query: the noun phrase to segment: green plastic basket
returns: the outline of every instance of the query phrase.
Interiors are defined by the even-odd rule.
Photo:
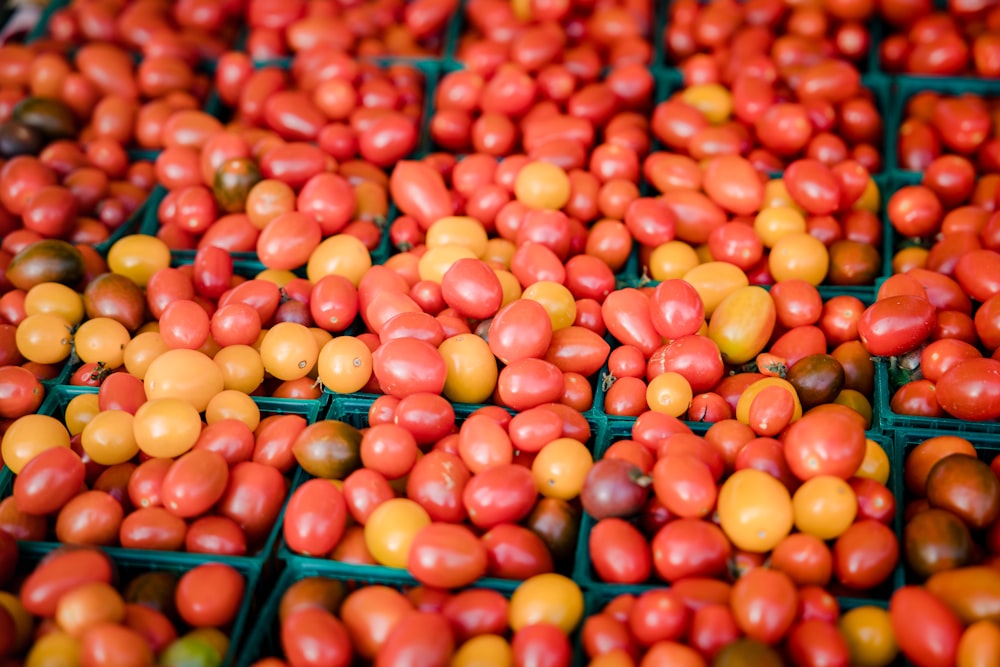
[[[230,566],[242,575],[245,582],[245,588],[240,607],[234,620],[224,630],[229,638],[229,647],[221,665],[228,667],[235,664],[238,652],[245,642],[245,636],[263,603],[259,594],[261,575],[253,563],[246,561],[234,561],[217,558],[199,557],[195,555],[158,552],[149,552],[101,547],[113,563],[113,582],[123,586],[136,577],[146,573],[165,572],[179,576],[201,565],[208,563],[222,563]],[[44,545],[40,543],[19,542],[19,555],[18,568],[15,578],[15,586],[22,576],[27,576],[49,554],[59,545]],[[182,624],[178,627],[179,635],[183,635],[187,627]]]
[[[893,411],[890,403],[895,389],[890,385],[888,363],[883,359],[876,359],[875,390],[881,429],[889,434],[904,429],[927,429],[949,431],[965,434],[1000,434],[1000,421],[973,421],[944,417],[937,418],[902,415]]]
[[[232,564],[249,563],[259,571],[268,566],[276,547],[281,528],[284,509],[282,509],[266,540],[257,553],[245,556],[210,555],[135,549],[114,546],[105,548],[112,554],[139,554],[151,558],[182,556],[188,559],[205,559]],[[326,408],[323,400],[278,399],[253,397],[263,416],[286,414],[300,415],[309,423],[315,423]],[[98,388],[64,385],[54,387],[38,410],[38,414],[50,416],[63,421],[66,407],[73,398],[83,394],[97,394]],[[0,500],[12,495],[15,476],[5,465],[0,472]],[[43,552],[55,548],[59,544],[54,541],[33,542],[24,541],[21,547]],[[293,472],[287,476],[291,487]]]
[[[586,591],[599,595],[605,602],[620,594],[639,594],[650,589],[669,587],[667,583],[657,580],[635,585],[606,583],[600,580],[593,569],[588,555],[590,534],[596,522],[589,514],[583,513],[575,563],[574,578]],[[903,583],[902,567],[897,567],[887,582],[874,591],[843,593],[837,597],[843,605],[859,606],[869,604],[885,607],[892,592]],[[865,434],[880,445],[886,451],[891,467],[889,480],[887,486],[897,499],[902,497],[902,468],[897,468],[895,448],[892,438],[881,435],[873,430]],[[611,422],[608,427],[608,446],[617,441],[631,438],[631,427],[624,424]],[[901,534],[901,508],[897,507],[897,513],[893,523],[893,530],[897,536]],[[696,432],[702,435],[708,428],[700,428]],[[599,452],[602,456],[606,448]]]
[[[903,428],[896,431],[894,435],[897,460],[893,464],[902,472],[906,459],[915,447],[925,440],[935,437],[952,435],[964,438],[973,444],[980,459],[987,463],[991,463],[1000,453],[1000,435],[993,433],[983,433],[961,432],[939,428]],[[897,499],[901,516],[906,503],[914,498],[901,482]],[[906,583],[921,583],[919,578],[907,569],[906,576]],[[902,542],[902,522],[898,534]]]
[[[887,161],[891,168],[910,173],[900,168],[898,150],[898,135],[900,127],[906,119],[905,109],[909,99],[919,92],[931,91],[951,96],[973,93],[984,97],[1000,97],[1000,80],[972,77],[949,77],[902,75],[895,77],[897,89],[892,99],[890,122],[886,124],[887,146]]]
[[[282,537],[278,552],[279,558],[291,566],[313,568],[325,575],[335,578],[369,580],[401,586],[412,586],[418,583],[405,569],[371,565],[359,565],[300,555],[292,552]],[[368,428],[368,413],[373,401],[366,397],[356,395],[334,396],[325,419],[341,421],[361,429]],[[606,439],[607,425],[603,419],[587,418],[592,433],[588,444],[595,453],[595,458]],[[518,582],[498,578],[486,577],[479,580],[476,585],[507,593],[513,590]],[[456,425],[460,425],[482,405],[454,404]],[[294,489],[312,478],[300,469],[294,481]],[[567,570],[565,574],[570,575],[571,570]]]

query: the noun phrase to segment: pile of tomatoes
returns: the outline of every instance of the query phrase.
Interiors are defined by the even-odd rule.
[[[22,656],[26,664],[112,664],[125,665],[174,664],[223,665],[230,653],[231,634],[240,609],[248,604],[249,590],[257,576],[248,581],[243,571],[222,563],[189,564],[187,570],[174,567],[161,569],[132,558],[112,559],[106,552],[94,547],[59,547],[40,557],[19,554],[17,543],[5,533],[0,533],[0,656]]]
[[[678,0],[662,6],[638,0],[72,0],[55,8],[36,42],[0,47],[0,449],[0,583],[18,569],[19,594],[0,595],[0,654],[40,664],[43,650],[97,664],[119,648],[134,662],[221,664],[231,652],[220,628],[239,633],[261,567],[286,567],[254,632],[273,635],[268,651],[241,656],[259,667],[397,663],[417,651],[428,664],[568,665],[575,654],[595,665],[888,665],[900,654],[917,665],[1000,663],[1000,631],[994,621],[1000,470],[968,439],[895,430],[906,416],[988,431],[1000,417],[1000,170],[995,105],[948,81],[922,91],[923,81],[889,73],[991,76],[1000,72],[992,4],[886,1]],[[146,585],[116,588],[103,547],[115,556],[204,563],[177,582],[156,581],[157,602],[143,607]],[[31,550],[53,549],[43,562],[13,565],[11,535]],[[193,611],[187,595],[225,588],[210,610]]]

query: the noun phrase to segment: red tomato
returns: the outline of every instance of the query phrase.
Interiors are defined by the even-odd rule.
[[[515,524],[505,523],[496,526],[483,535],[481,539],[487,551],[488,561],[488,575],[492,577],[522,581],[536,575],[555,571],[552,552],[539,535],[532,530]]]
[[[462,643],[470,638],[486,634],[504,634],[508,626],[508,599],[498,592],[487,589],[474,589],[459,592],[451,596],[442,607],[441,612],[447,619],[455,635],[456,641]]]
[[[853,590],[862,591],[872,589],[885,581],[891,576],[899,558],[899,546],[896,538],[891,529],[882,523],[871,520],[863,520],[852,524],[836,541],[833,548],[835,577],[845,586]]]
[[[175,592],[175,604],[182,619],[190,625],[197,627],[222,627],[234,620],[242,602],[246,583],[242,574],[231,566],[220,563],[206,563],[184,573],[178,582]]]
[[[290,550],[304,555],[323,556],[330,553],[338,544],[346,527],[347,508],[343,493],[328,480],[318,479],[311,479],[297,489],[290,497],[283,522],[283,533]]]
[[[493,318],[489,326],[488,339],[490,349],[499,360],[506,364],[522,359],[534,358],[539,359],[543,358],[551,343],[553,333],[551,320],[545,308],[535,300],[519,299],[503,307]]]
[[[794,623],[798,607],[798,594],[792,581],[788,576],[781,572],[764,568],[755,568],[738,579],[732,589],[731,605],[737,625],[748,637],[773,645],[782,639]]]
[[[648,647],[662,641],[677,641],[685,634],[690,620],[690,613],[679,596],[668,589],[655,589],[644,592],[636,599],[629,615],[628,623],[632,636],[642,645]]]
[[[477,527],[489,529],[504,523],[517,523],[531,512],[537,498],[537,490],[531,470],[518,464],[510,463],[493,467],[477,473],[466,483],[462,498],[470,520]]]
[[[210,510],[221,497],[225,490],[229,474],[229,469],[226,461],[220,454],[203,449],[193,449],[177,459],[171,466],[161,482],[160,497],[164,507],[176,516],[187,518],[198,516]]]
[[[819,475],[833,475],[846,480],[853,476],[863,462],[866,445],[865,429],[859,422],[839,413],[815,413],[808,413],[791,425],[782,436],[788,466],[799,479],[804,481]]]
[[[22,605],[31,614],[50,618],[54,617],[59,598],[65,593],[85,583],[94,582],[110,583],[112,575],[112,562],[102,550],[90,548],[66,548],[55,550],[45,557],[26,578],[21,586],[19,597]]]
[[[85,474],[85,466],[80,457],[73,450],[63,447],[55,447],[41,452],[28,461],[14,480],[13,495],[19,511],[37,515],[44,515],[56,512],[79,492],[84,482]]]
[[[890,600],[889,613],[894,635],[904,656],[925,667],[943,667],[955,664],[963,627],[957,616],[942,602],[920,586],[905,586],[895,591]]]
[[[448,621],[442,614],[421,612],[414,612],[401,618],[386,638],[375,658],[375,667],[387,667],[400,664],[409,664],[415,667],[431,667],[438,665],[447,664],[454,650],[454,640]]]
[[[281,643],[284,654],[291,664],[309,666],[347,667],[352,663],[353,651],[349,634],[343,623],[327,610],[317,607],[308,607],[297,610],[284,619],[281,625]]]
[[[708,515],[714,508],[717,495],[717,490],[712,472],[708,466],[696,457],[686,454],[668,454],[658,460],[652,472],[654,493],[670,512],[684,518],[699,518]]]
[[[1000,416],[1000,360],[975,358],[962,361],[943,374],[937,382],[935,394],[941,407],[954,417],[966,420],[993,420]]]
[[[589,540],[589,548],[591,564],[601,581],[616,584],[640,584],[646,582],[652,571],[652,558],[649,547],[643,534],[630,523],[618,518],[606,518],[597,522],[592,528]]]
[[[420,582],[425,585],[443,589],[461,588],[470,584],[487,573],[487,549],[475,534],[468,528],[461,525],[442,523],[433,523],[419,530],[413,537],[407,562],[407,569]]]
[[[722,530],[714,524],[699,519],[678,519],[669,522],[657,531],[651,542],[653,559],[657,574],[665,581],[673,583],[692,577],[719,577],[726,573],[732,552],[732,547]]]
[[[383,390],[388,394],[402,399],[411,394],[422,392],[440,394],[444,386],[446,375],[445,362],[436,348],[428,343],[420,340],[403,338],[391,340],[379,346],[373,355],[373,372]]]

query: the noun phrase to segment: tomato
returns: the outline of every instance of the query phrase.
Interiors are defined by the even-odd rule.
[[[620,519],[613,518],[599,520],[592,528],[589,546],[591,563],[601,581],[610,583],[629,584],[645,583],[652,571],[652,558],[644,537],[634,526]]]
[[[407,568],[416,579],[425,585],[446,589],[460,588],[468,585],[487,573],[487,548],[469,528],[460,525],[441,523],[433,523],[422,528],[414,535],[409,551],[407,562]]]
[[[863,520],[851,525],[836,541],[833,548],[835,575],[842,584],[854,590],[867,590],[879,585],[891,576],[899,557],[899,546],[895,537],[891,530],[883,524],[873,520]]]
[[[811,413],[794,422],[782,436],[789,467],[798,478],[804,481],[820,475],[832,475],[846,480],[854,475],[864,460],[866,447],[864,426],[843,414],[832,413]]]
[[[484,534],[481,539],[487,551],[489,576],[506,579],[523,580],[537,575],[555,571],[553,556],[548,546],[539,535],[527,528],[514,524],[504,523],[496,526]]]
[[[690,577],[717,577],[725,574],[732,552],[732,548],[724,532],[715,525],[702,520],[686,519],[678,519],[669,522],[657,531],[651,542],[653,562],[657,573],[662,579],[672,584]]]
[[[768,552],[788,535],[793,525],[793,515],[791,498],[787,489],[779,480],[765,472],[752,469],[743,469],[736,472],[725,482],[719,491],[718,508],[721,528],[737,548],[755,552]]]
[[[35,615],[50,617],[55,616],[59,599],[67,592],[89,582],[111,583],[111,562],[104,552],[93,548],[55,550],[25,579],[20,591],[20,600],[26,610]]]
[[[79,456],[68,448],[58,447],[41,452],[28,461],[14,480],[13,494],[18,507],[22,512],[41,515],[54,513],[76,495],[84,481],[85,467]]]
[[[543,358],[551,343],[553,334],[552,323],[544,307],[537,302],[527,299],[520,299],[503,307],[492,320],[489,328],[488,339],[490,349],[499,360],[506,364],[522,359],[534,358],[538,359]]]
[[[538,493],[534,476],[531,471],[520,465],[510,463],[492,467],[478,473],[467,482],[463,494],[463,503],[471,521],[480,528],[491,528],[503,523],[515,523],[527,516],[534,506]]]
[[[294,552],[309,555],[321,556],[329,553],[337,546],[346,526],[347,507],[342,492],[330,482],[326,480],[313,479],[300,486],[292,495],[286,508],[283,528],[285,540]]]
[[[676,641],[682,637],[690,620],[690,614],[683,602],[672,590],[649,590],[638,596],[629,616],[629,629],[633,637],[643,646],[650,647],[660,642]]]
[[[654,325],[649,298],[637,289],[628,288],[611,293],[602,304],[603,319],[609,331],[620,343],[637,347],[648,357],[660,346],[662,340]]]
[[[224,627],[233,620],[242,602],[245,585],[244,577],[231,566],[220,563],[207,563],[198,566],[183,574],[178,581],[175,593],[175,602],[179,615],[190,625],[200,627]]]
[[[996,393],[1000,388],[998,383],[997,366],[999,362],[993,359],[982,359],[976,358],[962,361],[943,374],[935,385],[935,394],[941,407],[956,418],[970,420],[992,420],[999,416],[996,407]]]
[[[710,316],[708,335],[719,347],[723,360],[731,364],[741,364],[752,359],[761,352],[772,334],[776,318],[776,313],[773,300],[768,292],[758,287],[744,287],[736,290],[724,298]]]
[[[440,353],[431,345],[423,341],[412,339],[395,339],[382,344],[373,355],[373,371],[385,393],[402,398],[414,393],[422,392],[438,394],[443,390],[447,373],[445,363]]]
[[[895,591],[890,601],[889,611],[893,632],[904,656],[929,666],[954,664],[962,633],[962,626],[959,620],[947,606],[926,590],[916,586],[905,586]]]
[[[389,632],[376,657],[375,664],[379,666],[405,663],[427,667],[448,662],[454,651],[454,641],[448,622],[441,613],[416,612],[407,615],[400,619],[391,632]]]
[[[160,498],[166,508],[177,516],[184,518],[197,516],[206,512],[222,497],[227,485],[229,473],[227,462],[219,453],[203,450],[192,450],[177,459],[162,480],[160,491]]]
[[[222,497],[216,507],[218,513],[236,522],[245,533],[248,543],[255,546],[262,544],[276,522],[287,492],[286,481],[278,470],[270,466],[252,461],[246,461],[237,464],[230,469],[228,483]]]
[[[124,514],[124,510],[120,502],[109,493],[98,490],[91,490],[76,495],[61,508],[56,520],[55,533],[59,541],[70,544],[112,545],[117,541]]]
[[[346,666],[351,664],[352,650],[350,637],[346,628],[335,616],[327,610],[318,608],[303,608],[295,611],[282,620],[281,629],[281,643],[285,656],[295,664],[308,665],[331,665]]]
[[[798,664],[848,664],[850,657],[849,645],[834,625],[818,619],[809,619],[796,624],[788,634],[787,649],[791,659]]]
[[[774,644],[781,640],[793,625],[798,607],[798,595],[792,580],[784,573],[763,568],[756,568],[745,574],[733,585],[731,603],[736,623],[748,637],[770,644]]]

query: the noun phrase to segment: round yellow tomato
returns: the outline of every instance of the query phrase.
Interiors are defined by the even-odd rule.
[[[257,349],[248,345],[231,345],[223,348],[213,356],[213,361],[221,373],[223,381],[223,388],[227,390],[232,389],[249,394],[256,390],[264,380],[265,371],[263,362]]]
[[[539,623],[552,623],[569,635],[580,622],[583,614],[583,595],[581,589],[571,578],[555,573],[547,573],[534,576],[521,583],[511,596],[509,604],[509,625],[514,632],[531,625]]]
[[[317,362],[318,378],[326,388],[335,393],[346,394],[360,391],[371,379],[373,364],[371,351],[362,340],[351,336],[341,336],[332,339],[322,347]]]
[[[868,438],[866,441],[866,448],[864,460],[855,475],[857,477],[871,479],[885,485],[887,485],[891,467],[889,458],[886,450],[874,440]]]
[[[828,475],[822,475],[807,480],[796,491],[792,498],[792,502],[795,526],[801,532],[812,535],[822,540],[832,540],[839,536],[853,523],[858,511],[857,497],[851,486],[842,479]]]
[[[554,331],[571,326],[576,318],[576,301],[568,288],[561,284],[551,281],[539,281],[529,286],[523,291],[522,298],[534,301],[543,306],[548,314]]]
[[[158,331],[144,331],[136,335],[127,343],[123,353],[123,365],[128,372],[140,380],[144,379],[149,366],[156,357],[171,349],[167,346]]]
[[[40,313],[25,317],[17,326],[15,333],[15,344],[20,354],[27,360],[42,364],[55,364],[67,360],[72,350],[72,324],[60,315],[52,313]]]
[[[388,567],[405,568],[413,538],[419,530],[432,522],[429,515],[417,502],[404,498],[394,498],[382,503],[370,514],[364,526],[364,541],[373,558],[380,564]]]
[[[449,216],[438,220],[429,227],[426,233],[425,244],[428,249],[451,245],[464,247],[473,252],[477,258],[482,258],[486,253],[488,246],[488,234],[482,223],[478,220],[469,216]]]
[[[316,339],[307,326],[294,322],[281,322],[272,327],[264,334],[260,347],[260,355],[266,371],[274,377],[284,381],[295,380],[306,376],[312,371],[318,359],[319,349]]]
[[[736,548],[755,553],[765,553],[771,550],[790,533],[793,526],[793,514],[791,497],[786,487],[770,474],[754,469],[745,469],[734,472],[722,486],[719,492],[717,506],[721,527]]]
[[[78,325],[84,318],[84,305],[82,296],[70,287],[59,283],[47,282],[32,286],[25,295],[24,306],[25,312],[28,316],[41,313],[51,313],[61,316],[72,325]]]
[[[513,667],[513,655],[510,645],[504,638],[494,634],[485,634],[473,637],[464,642],[452,656],[449,667]]]
[[[671,370],[660,374],[653,378],[647,385],[646,394],[647,405],[650,410],[666,414],[678,418],[687,412],[692,402],[693,394],[689,381],[682,375]]]
[[[816,286],[822,283],[827,274],[829,266],[829,254],[823,242],[806,232],[787,234],[778,239],[768,255],[768,268],[775,282],[799,279]]]
[[[207,424],[212,424],[225,419],[234,419],[245,423],[250,430],[254,432],[261,420],[260,409],[256,402],[247,394],[241,391],[230,389],[225,389],[211,398],[205,410],[205,420]]]
[[[532,463],[532,470],[539,493],[543,496],[565,500],[571,500],[579,495],[586,477],[593,465],[593,457],[586,445],[573,438],[558,438],[543,446]]]
[[[702,83],[689,86],[680,93],[680,100],[698,109],[712,125],[721,124],[729,119],[733,108],[733,100],[731,92],[725,87],[717,83]]]
[[[212,359],[199,351],[182,349],[174,349],[161,354],[152,361],[147,369],[144,381],[147,398],[151,400],[159,398],[174,398],[188,402],[198,412],[204,411],[210,399],[225,388],[222,370]]]
[[[332,274],[343,276],[352,282],[356,286],[372,265],[371,255],[361,240],[348,234],[337,234],[322,241],[310,255],[306,269],[308,279],[315,284],[324,276]]]
[[[891,623],[888,611],[874,606],[863,606],[845,611],[838,620],[838,627],[848,646],[850,652],[851,664],[861,667],[885,667],[895,660],[899,651]]]
[[[5,464],[13,473],[18,474],[26,463],[40,453],[48,449],[58,447],[70,447],[70,435],[65,427],[59,420],[47,415],[33,414],[19,417],[10,424],[0,443],[0,453]]]
[[[197,441],[201,432],[202,422],[198,412],[189,401],[177,398],[154,398],[147,401],[139,407],[134,416],[133,423],[135,440],[140,450],[151,457],[174,458],[190,450]]]
[[[84,321],[73,334],[74,346],[77,356],[85,363],[102,363],[106,367],[112,369],[118,368],[124,364],[124,350],[131,339],[131,335],[126,327],[116,320],[106,317],[100,317]]]
[[[138,453],[139,449],[135,439],[132,414],[123,410],[105,410],[94,415],[81,432],[81,446],[91,459],[102,465],[115,465],[129,461]]]
[[[769,208],[763,208],[754,219],[753,228],[765,247],[771,248],[784,236],[794,233],[803,233],[807,231],[807,223],[803,214],[798,210],[790,206],[777,206]]]
[[[653,280],[662,281],[682,278],[700,264],[700,259],[696,251],[691,245],[679,240],[674,240],[659,245],[651,252],[648,262],[649,275]]]
[[[517,200],[531,208],[548,209],[557,210],[563,208],[569,200],[571,192],[571,184],[568,176],[564,170],[558,166],[545,161],[533,161],[523,166],[515,178],[514,185],[514,193]]]
[[[466,246],[450,244],[428,248],[418,261],[418,272],[420,280],[428,280],[440,284],[444,275],[457,260],[466,258],[477,259],[475,252]]]
[[[171,258],[170,249],[165,242],[154,236],[137,234],[123,237],[114,243],[108,251],[107,262],[109,270],[113,273],[124,275],[129,278],[140,287],[146,287],[150,278],[161,269],[169,267]]]
[[[94,393],[84,393],[73,397],[67,404],[64,413],[64,423],[71,436],[80,435],[86,426],[100,411],[98,394]]]

